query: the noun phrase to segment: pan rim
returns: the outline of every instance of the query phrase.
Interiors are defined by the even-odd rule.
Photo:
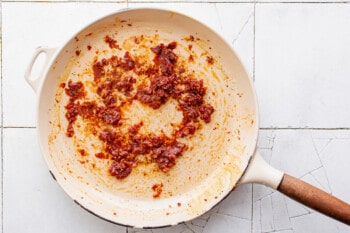
[[[240,58],[236,53],[231,45],[217,32],[213,29],[202,22],[186,15],[175,11],[161,8],[147,7],[142,7],[140,8],[129,8],[117,10],[117,11],[106,15],[97,19],[83,27],[69,39],[61,46],[57,50],[43,73],[43,79],[40,84],[37,93],[37,118],[36,116],[37,124],[37,134],[39,141],[41,151],[46,161],[46,164],[49,165],[48,158],[50,157],[45,154],[46,150],[45,151],[44,141],[40,138],[41,132],[40,134],[41,129],[46,123],[40,121],[40,100],[43,95],[43,85],[45,82],[49,73],[51,67],[58,56],[62,51],[79,33],[97,23],[109,17],[117,15],[122,12],[136,11],[151,10],[174,13],[180,15],[178,16],[184,17],[201,25],[207,29],[213,34],[217,37],[230,48],[230,52],[234,53],[234,54],[241,66],[247,76],[249,85],[251,90],[254,104],[255,115],[254,120],[255,120],[254,129],[254,142],[252,142],[252,150],[249,157],[249,160],[252,158],[256,149],[258,135],[259,129],[259,111],[256,93],[253,83],[253,81],[249,76],[246,69],[243,64]],[[133,227],[139,227],[126,224],[126,225],[117,221],[112,220],[103,216],[101,216],[80,202],[77,202],[71,194],[60,181],[59,179],[56,181],[66,194],[76,202],[80,206],[96,216],[109,222],[124,226]],[[190,219],[185,219],[185,221],[189,221],[209,211],[224,200],[235,188],[234,186],[227,194],[224,198],[222,198],[215,203],[209,210],[205,210],[202,214],[197,215]],[[174,224],[168,224],[153,226],[144,226],[141,228],[161,228],[175,225],[179,224],[184,221],[180,221]],[[248,161],[236,184],[237,185],[247,169],[249,162]],[[49,170],[53,175],[54,177],[58,175],[53,173],[49,166]]]

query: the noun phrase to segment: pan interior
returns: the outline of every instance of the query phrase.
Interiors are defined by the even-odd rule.
[[[80,32],[60,50],[48,72],[40,94],[38,127],[46,160],[51,171],[65,191],[75,200],[91,211],[104,218],[117,223],[139,227],[154,227],[174,224],[191,219],[204,213],[216,204],[232,190],[242,174],[255,147],[257,132],[256,102],[251,83],[244,69],[232,49],[216,34],[205,26],[185,16],[169,11],[150,9],[138,9],[124,11],[108,16],[90,25]],[[94,134],[87,133],[83,119],[78,119],[75,126],[75,136],[66,137],[67,121],[65,114],[68,99],[64,88],[60,87],[62,83],[82,81],[89,95],[89,99],[99,101],[95,94],[97,88],[92,85],[93,73],[92,66],[94,61],[115,55],[122,57],[125,51],[152,59],[153,54],[150,48],[161,43],[168,44],[174,41],[178,42],[174,51],[186,67],[187,71],[202,80],[206,89],[205,101],[211,104],[215,110],[209,123],[201,125],[194,135],[179,139],[189,148],[176,161],[176,165],[167,172],[160,171],[155,164],[139,164],[127,178],[119,180],[109,174],[110,160],[98,158],[94,155],[104,147]],[[181,122],[183,115],[178,109],[176,101],[170,100],[157,110],[147,107],[135,100],[125,111],[124,116],[129,125],[142,121],[144,132],[171,134],[172,125]],[[112,37],[118,44],[119,48],[111,48],[105,40],[106,36]],[[161,186],[160,197],[154,198],[155,186]],[[208,65],[208,57],[213,58],[215,62]],[[142,35],[143,43],[139,42]]]

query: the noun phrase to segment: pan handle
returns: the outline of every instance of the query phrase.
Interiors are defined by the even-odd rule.
[[[289,197],[317,211],[344,223],[350,226],[350,205],[347,203],[307,183],[280,171],[270,166],[262,157],[258,151],[256,151],[249,164],[245,173],[240,181],[240,184],[247,183],[257,183],[265,185],[277,190]]]
[[[332,195],[305,182],[287,174],[284,174],[281,182],[277,189],[278,191],[299,202],[307,206],[328,216],[338,220],[350,226],[350,205],[347,203],[333,196]]]
[[[277,189],[283,177],[283,172],[280,171],[276,169],[271,166],[263,159],[258,150],[256,150],[254,155],[253,155],[245,172],[240,181],[240,184],[249,183],[258,183],[270,187],[274,189]]]
[[[37,92],[38,88],[41,83],[45,69],[48,67],[48,64],[56,51],[56,49],[54,48],[40,47],[38,47],[35,51],[33,56],[25,72],[25,79],[35,92]],[[32,75],[32,71],[36,61],[41,54],[45,54],[45,60],[41,69],[38,76],[34,77]]]

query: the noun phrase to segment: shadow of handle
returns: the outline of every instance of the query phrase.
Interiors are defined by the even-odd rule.
[[[321,190],[290,175],[284,174],[281,182],[277,188],[278,191],[295,200],[319,212],[329,216],[342,222],[350,226],[350,205],[343,201]]]

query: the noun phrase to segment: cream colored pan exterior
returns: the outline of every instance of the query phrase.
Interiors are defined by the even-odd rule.
[[[41,148],[49,169],[56,181],[73,200],[92,213],[114,223],[135,227],[155,227],[172,225],[195,218],[209,210],[233,190],[248,165],[249,160],[255,152],[258,130],[258,111],[256,97],[252,83],[239,59],[228,43],[212,30],[199,22],[181,14],[169,11],[156,9],[128,9],[105,17],[87,26],[59,49],[38,48],[26,74],[27,81],[38,94],[38,109],[37,126]],[[73,75],[91,66],[91,62],[95,54],[86,50],[87,45],[104,50],[103,37],[107,34],[113,34],[120,41],[126,41],[121,47],[128,49],[128,38],[142,35],[166,43],[177,41],[179,45],[176,51],[184,56],[188,53],[186,37],[192,36],[200,39],[193,42],[194,53],[198,56],[197,62],[191,68],[200,75],[208,89],[206,99],[216,108],[211,122],[198,131],[193,137],[184,139],[190,148],[178,161],[176,165],[167,173],[151,171],[152,167],[145,166],[134,169],[130,176],[123,180],[118,180],[108,174],[108,162],[99,160],[93,156],[95,139],[82,133],[74,139],[65,137],[65,127],[64,106],[67,100],[59,86],[63,81],[79,78]],[[166,125],[178,120],[173,113],[174,107],[171,102],[158,112],[139,110],[140,106],[130,111],[130,119],[144,119],[149,130],[166,130]],[[29,74],[37,56],[42,53],[46,54],[46,64],[41,76],[34,78]],[[153,198],[151,186],[158,183],[164,184],[161,198]],[[215,58],[215,65],[209,69],[204,62],[206,52]],[[90,161],[82,163],[82,159],[77,150],[77,145],[91,152],[84,159]],[[275,184],[281,180],[281,173],[277,172]],[[254,177],[247,177],[245,181],[254,181]],[[79,57],[75,52],[80,51]],[[145,171],[150,175],[144,176]],[[95,164],[93,169],[91,163]]]

